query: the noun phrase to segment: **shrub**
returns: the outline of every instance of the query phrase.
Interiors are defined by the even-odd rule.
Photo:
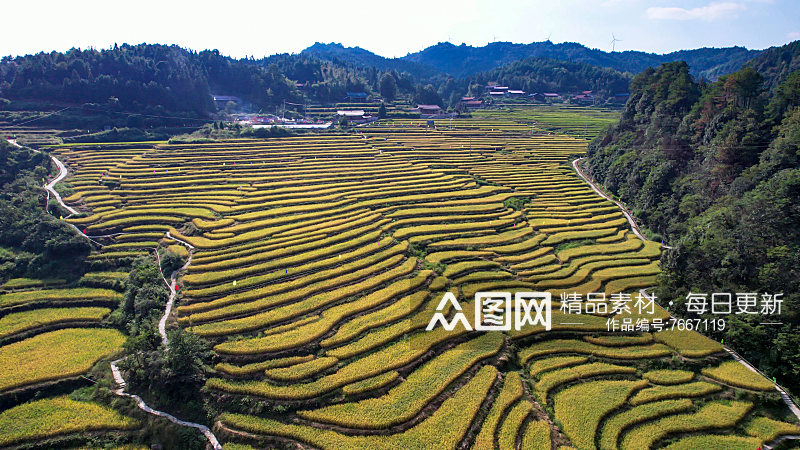
[[[546,373],[534,386],[536,392],[542,402],[546,402],[549,392],[554,388],[562,384],[577,380],[600,375],[621,374],[631,375],[636,373],[636,369],[632,367],[627,367],[604,363],[597,362],[564,368]]]
[[[523,400],[516,403],[506,414],[498,432],[497,441],[498,447],[502,449],[513,449],[516,445],[516,439],[525,420],[534,408],[528,400]]]
[[[347,395],[352,395],[359,394],[382,388],[396,380],[399,376],[398,372],[394,371],[390,371],[383,374],[344,386],[342,389],[343,393]]]
[[[530,368],[530,375],[537,379],[543,374],[549,371],[587,362],[588,358],[581,356],[559,356],[555,357],[547,357],[543,359],[535,361]]]
[[[475,440],[474,445],[475,448],[494,448],[495,435],[498,427],[503,419],[506,415],[506,411],[518,400],[522,397],[523,391],[522,380],[519,374],[515,372],[510,372],[507,375],[500,392],[495,399],[487,416]]]
[[[240,414],[224,413],[220,416],[221,422],[228,426],[253,433],[285,437],[307,443],[320,448],[378,449],[393,450],[400,448],[412,450],[427,450],[431,448],[455,448],[462,439],[480,408],[497,374],[496,368],[486,366],[482,368],[468,383],[447,400],[424,421],[403,432],[387,436],[383,435],[355,436],[304,425],[285,424],[272,419],[265,419]],[[442,429],[448,429],[447,433],[442,433]]]
[[[686,383],[690,381],[694,378],[694,372],[683,370],[653,370],[643,374],[643,377],[655,384],[664,385],[670,385]]]
[[[654,334],[655,340],[671,347],[677,351],[682,355],[688,357],[700,357],[705,356],[722,351],[723,347],[721,344],[693,331],[671,329],[659,332]]]
[[[349,428],[384,429],[411,419],[450,384],[476,363],[499,352],[504,339],[498,334],[486,334],[481,337],[467,342],[443,353],[410,374],[405,381],[380,398],[368,399],[353,403],[347,403],[328,406],[312,411],[302,411],[298,413],[301,417],[315,421],[329,423]]]
[[[795,435],[800,434],[800,429],[799,425],[779,421],[764,417],[756,417],[751,420],[746,429],[747,434],[758,437],[759,438],[766,442],[772,441],[783,435]]]
[[[8,314],[0,319],[0,339],[4,339],[12,335],[35,329],[40,327],[64,324],[90,322],[99,322],[110,314],[110,309],[102,307],[77,307],[75,308],[45,308]]]

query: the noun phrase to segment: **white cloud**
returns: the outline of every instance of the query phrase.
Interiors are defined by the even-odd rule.
[[[787,33],[786,37],[789,39],[793,40],[797,40],[800,39],[800,31],[795,31]]]
[[[672,20],[702,20],[709,21],[736,16],[737,13],[746,9],[745,5],[741,3],[731,2],[714,2],[705,6],[692,8],[688,9],[679,7],[651,7],[647,9],[647,17],[651,19]]]

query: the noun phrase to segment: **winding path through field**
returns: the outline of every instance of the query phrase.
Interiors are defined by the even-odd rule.
[[[195,428],[199,430],[206,438],[215,450],[221,450],[222,447],[214,434],[207,426],[200,424],[179,419],[168,413],[151,408],[137,395],[124,392],[126,383],[118,367],[118,363],[125,359],[121,358],[111,362],[111,367],[113,378],[119,387],[113,391],[116,395],[132,398],[135,400],[139,408],[151,414],[163,417],[178,425]],[[172,272],[169,283],[164,276],[162,270],[162,279],[168,288],[170,293],[163,315],[159,322],[158,329],[165,352],[169,350],[169,343],[166,331],[166,324],[172,309],[177,293],[175,287],[178,274],[190,264],[192,256],[191,251],[194,247],[187,243],[174,238],[167,232],[167,236],[187,246],[190,251],[186,263],[181,267]],[[160,256],[157,250],[155,251],[159,267],[161,269],[161,263]]]
[[[72,214],[78,214],[78,211],[67,205],[63,201],[60,195],[54,188],[55,184],[57,183],[66,177],[68,173],[68,171],[64,164],[54,156],[50,154],[50,157],[59,169],[59,174],[51,181],[44,186],[44,187],[48,193],[48,203],[49,201],[49,196],[52,195],[58,201],[61,206]]]
[[[636,223],[632,216],[623,204],[613,199],[602,191],[593,181],[592,179],[585,174],[580,166],[580,162],[586,159],[585,157],[574,159],[572,164],[578,175],[591,186],[593,190],[603,197],[617,205],[625,216],[630,224],[633,232],[640,239],[644,241],[648,240],[641,232],[639,227]],[[673,248],[662,243],[662,248],[671,249]]]
[[[163,315],[159,322],[158,327],[159,334],[161,335],[162,342],[166,352],[168,349],[168,340],[166,332],[166,323],[172,310],[177,293],[176,289],[175,289],[177,277],[180,272],[186,269],[191,262],[192,258],[192,250],[194,247],[187,243],[171,236],[167,231],[166,236],[181,243],[186,246],[189,251],[186,263],[181,267],[175,270],[171,275],[170,282],[167,281],[162,272],[162,279],[170,291],[170,295]],[[160,257],[157,250],[156,253],[159,267],[161,267]]]
[[[139,408],[148,413],[165,418],[174,423],[182,426],[196,428],[206,437],[215,450],[220,450],[223,448],[214,434],[207,426],[191,422],[181,420],[168,413],[151,408],[137,395],[124,392],[126,384],[117,365],[123,358],[111,362],[111,367],[113,378],[119,387],[113,391],[116,395],[131,398],[135,400]]]
[[[215,450],[221,450],[222,446],[211,430],[205,425],[179,419],[168,413],[151,408],[137,395],[125,392],[126,383],[117,364],[125,358],[120,358],[110,363],[113,379],[119,388],[112,390],[117,396],[133,398],[140,409],[150,414],[165,418],[178,425],[198,429],[206,438]],[[187,267],[191,260],[191,251],[194,247],[189,244],[174,238],[167,233],[167,236],[187,246],[190,251],[188,260],[182,267],[174,271],[171,276],[171,283],[166,280],[162,272],[162,278],[170,291],[170,295],[158,328],[164,347],[164,351],[168,351],[168,340],[166,332],[166,322],[170,314],[177,293],[174,286],[179,272]],[[54,189],[55,184],[65,178],[67,174],[67,170],[63,163],[51,155],[52,159],[59,168],[59,175],[43,187],[54,196],[62,207],[74,214],[78,214],[78,212],[64,203],[61,197]],[[76,227],[81,235],[92,241],[96,242]],[[160,257],[156,251],[159,267],[161,267]],[[20,146],[9,140],[12,145]]]

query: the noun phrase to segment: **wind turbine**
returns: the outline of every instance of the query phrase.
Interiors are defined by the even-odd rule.
[[[623,41],[621,39],[617,39],[613,33],[612,34],[612,42],[611,40],[612,52],[616,51],[615,50],[615,43],[619,41]]]
[[[548,35],[548,36],[545,42],[550,42],[550,38],[551,38],[552,33],[551,31]]]

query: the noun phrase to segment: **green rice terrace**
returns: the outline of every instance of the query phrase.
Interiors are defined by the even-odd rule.
[[[586,139],[592,139],[610,125],[614,124],[618,119],[620,113],[619,109],[568,105],[556,103],[552,104],[536,104],[520,103],[514,104],[502,105],[496,108],[476,110],[472,113],[473,117],[484,119],[508,119],[532,125],[534,131],[541,130],[562,133]]]
[[[596,193],[574,170],[571,162],[585,153],[587,140],[617,117],[614,110],[572,107],[510,105],[476,112],[472,119],[437,120],[433,129],[414,119],[387,119],[349,132],[192,144],[140,143],[51,146],[48,150],[68,168],[66,204],[82,213],[63,218],[99,244],[89,257],[94,269],[79,286],[59,280],[11,280],[0,295],[0,396],[0,447],[64,446],[87,449],[97,442],[138,449],[137,431],[147,418],[130,399],[109,394],[107,402],[81,400],[78,388],[93,382],[109,390],[127,388],[112,376],[110,362],[121,357],[126,338],[108,319],[123,301],[129,262],[161,248],[190,262],[176,277],[177,299],[165,328],[179,327],[211,343],[203,396],[214,416],[202,421],[225,448],[418,449],[458,448],[593,449],[755,449],[784,435],[800,435],[800,428],[771,381],[734,360],[721,344],[693,331],[642,326],[643,319],[668,321],[669,313],[656,304],[650,313],[632,308],[641,289],[655,285],[663,246],[637,237],[619,207]],[[455,294],[471,322],[475,292],[540,291],[553,294],[552,330],[537,324],[509,331],[425,330],[446,292]],[[608,320],[631,325],[624,331],[608,331]],[[628,297],[631,309],[614,307]],[[458,312],[449,304],[448,317]]]

